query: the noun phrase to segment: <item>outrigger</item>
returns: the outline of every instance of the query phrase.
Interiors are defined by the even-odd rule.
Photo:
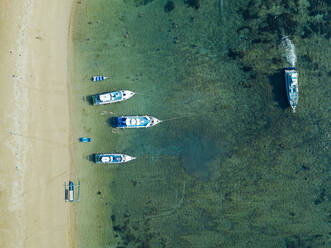
[[[102,81],[108,78],[109,77],[103,76],[93,76],[91,79],[91,81],[95,82],[99,81]]]
[[[94,105],[100,105],[118,102],[120,102],[128,99],[135,95],[135,93],[131,91],[127,90],[118,90],[120,91],[108,92],[107,92],[99,94],[92,96],[93,104]]]
[[[78,183],[77,188],[78,186],[77,200],[74,199],[74,183],[71,181],[69,181],[69,184],[67,189],[66,182],[65,183],[65,201],[68,202],[66,201],[73,202],[80,202],[80,181],[78,181]]]

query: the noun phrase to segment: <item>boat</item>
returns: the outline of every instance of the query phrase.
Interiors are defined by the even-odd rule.
[[[118,102],[120,102],[128,99],[135,95],[135,93],[131,91],[125,90],[118,90],[120,91],[108,92],[107,92],[95,95],[92,96],[93,105],[100,105]]]
[[[80,137],[79,140],[81,143],[88,143],[92,141],[92,138],[86,137]]]
[[[65,182],[65,201],[74,202],[74,183],[71,181],[69,181],[68,189]]]
[[[298,74],[295,67],[284,68],[285,76],[285,85],[287,94],[287,98],[289,103],[291,107],[294,113],[298,102],[299,95],[298,86]]]
[[[157,118],[150,116],[146,115],[144,116],[125,116],[115,117],[115,127],[118,128],[145,128],[154,126],[163,121],[157,119]]]
[[[68,188],[67,187],[66,181],[64,185],[65,189],[65,201],[74,202],[79,202],[80,200],[80,181],[78,181],[78,185],[76,187],[78,187],[77,198],[75,201],[74,196],[74,192],[75,188],[73,181],[69,181]]]
[[[95,163],[102,164],[115,164],[128,162],[137,158],[128,155],[122,154],[110,154],[98,153],[96,154],[95,155]]]
[[[95,82],[99,81],[102,81],[108,78],[109,77],[103,76],[93,76],[91,79],[91,81]]]

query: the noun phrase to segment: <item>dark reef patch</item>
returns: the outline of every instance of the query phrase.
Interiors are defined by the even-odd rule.
[[[230,48],[228,50],[228,55],[231,59],[242,58],[243,58],[243,53],[239,51],[236,51]]]
[[[296,23],[298,22],[293,19],[293,15],[288,13],[284,13],[278,16],[277,15],[277,20],[279,24],[280,31],[282,31],[283,28],[286,34],[287,35],[292,35],[296,32],[298,24]]]
[[[247,21],[251,19],[255,19],[259,18],[257,9],[252,7],[253,3],[251,0],[248,4],[249,5],[245,8],[241,8],[238,10],[238,14],[241,14],[244,20]]]
[[[304,248],[323,247],[326,243],[327,238],[325,235],[319,234],[316,234],[304,237],[303,237],[296,235],[289,237],[285,239],[286,248]]]
[[[200,7],[200,0],[184,0],[184,3],[188,5],[188,6],[193,8],[195,9],[199,9]]]
[[[324,202],[326,197],[326,190],[323,188],[321,191],[321,192],[318,197],[314,202],[315,205],[318,205]]]
[[[312,30],[310,29],[308,25],[305,25],[303,28],[303,35],[302,33],[301,38],[305,39],[306,38],[310,38],[312,34]]]
[[[164,8],[164,11],[167,13],[172,11],[175,7],[175,5],[173,1],[169,1],[165,4]]]

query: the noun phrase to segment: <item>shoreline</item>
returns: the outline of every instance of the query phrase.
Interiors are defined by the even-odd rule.
[[[47,2],[36,0],[25,0],[24,2],[18,1],[5,1],[1,3],[1,32],[7,34],[2,39],[0,59],[5,66],[1,69],[2,105],[0,112],[1,118],[1,128],[4,142],[1,142],[1,154],[3,158],[1,169],[4,179],[0,184],[1,200],[1,215],[5,217],[0,227],[0,231],[9,235],[1,235],[0,246],[5,247],[69,247],[73,246],[72,207],[68,204],[64,204],[63,183],[70,179],[71,167],[70,149],[71,145],[71,129],[69,95],[69,81],[70,77],[68,69],[69,55],[70,22],[73,9],[73,1]]]

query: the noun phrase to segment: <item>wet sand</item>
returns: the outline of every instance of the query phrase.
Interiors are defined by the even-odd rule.
[[[1,83],[0,126],[1,135],[0,150],[1,155],[0,170],[1,175],[0,186],[0,214],[2,220],[0,224],[0,247],[74,247],[71,225],[72,220],[71,205],[64,202],[64,182],[70,179],[70,166],[71,162],[70,149],[71,139],[70,132],[70,110],[68,90],[69,80],[68,57],[69,36],[72,6],[72,1],[12,0],[5,0],[0,2],[0,59],[1,63],[0,74]]]

